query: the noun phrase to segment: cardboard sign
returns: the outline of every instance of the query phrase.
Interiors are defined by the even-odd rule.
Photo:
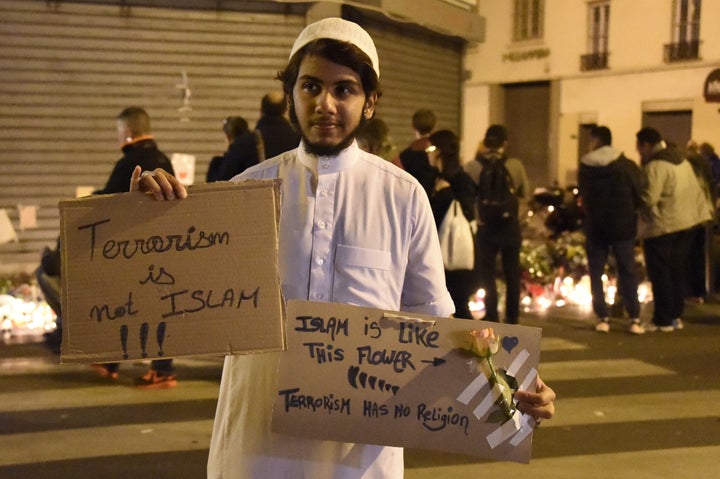
[[[496,370],[503,370],[517,381],[518,388],[534,390],[539,358],[541,330],[537,328],[394,312],[330,303],[290,301],[287,307],[287,333],[288,349],[281,355],[277,394],[274,401],[273,430],[289,435],[346,442],[399,446],[442,451],[527,463],[530,459],[534,420],[518,411],[514,412],[509,420],[498,420],[500,390],[492,385],[481,358],[470,351],[471,331],[491,327],[501,339],[501,346],[492,359]]]
[[[278,273],[279,184],[275,181],[254,181],[241,183],[216,183],[191,187],[186,200],[160,201],[141,193],[125,193],[61,201],[62,314],[63,326],[62,362],[98,362],[282,350],[284,346],[283,306]]]

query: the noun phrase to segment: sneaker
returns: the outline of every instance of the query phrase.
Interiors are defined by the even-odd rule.
[[[117,380],[119,376],[118,372],[109,370],[107,366],[103,364],[91,364],[91,366],[101,377],[106,378],[113,380]]]
[[[610,328],[609,322],[606,320],[601,320],[596,323],[595,327],[595,331],[605,333],[609,332]]]
[[[140,389],[159,389],[172,388],[177,385],[177,380],[175,375],[158,375],[157,371],[151,369],[143,376],[135,379],[134,386]]]
[[[645,333],[646,331],[642,324],[641,325],[639,321],[633,321],[630,326],[628,330],[630,334],[640,335]]]
[[[653,323],[649,323],[645,325],[644,326],[644,330],[648,332],[672,332],[676,330],[675,326],[671,325],[666,325],[660,326],[656,325]]]
[[[675,319],[674,319],[672,324],[675,330],[680,330],[684,329],[684,325],[682,320],[681,318],[677,318]]]

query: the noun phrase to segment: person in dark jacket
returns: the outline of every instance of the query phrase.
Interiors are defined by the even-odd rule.
[[[505,307],[505,323],[518,324],[520,314],[521,274],[520,259],[522,236],[519,212],[521,202],[526,202],[531,191],[530,183],[524,165],[520,159],[506,156],[506,150],[509,143],[507,131],[503,125],[493,124],[488,127],[484,137],[477,150],[475,160],[465,163],[464,168],[477,187],[478,199],[485,189],[482,179],[483,165],[492,163],[498,166],[498,162],[502,162],[509,176],[513,194],[517,197],[517,210],[512,214],[498,221],[485,221],[482,214],[478,208],[478,228],[476,236],[476,272],[480,285],[485,291],[485,315],[483,319],[487,321],[499,322],[499,295],[496,281],[498,277],[496,266],[498,255],[502,266],[502,276],[506,284]]]
[[[172,164],[166,155],[159,150],[151,132],[150,117],[144,109],[135,106],[124,109],[117,118],[117,127],[118,141],[121,147],[123,157],[117,161],[110,175],[104,188],[93,192],[97,194],[109,194],[129,191],[131,175],[136,166],[140,166],[144,171],[159,168],[174,174]]]
[[[579,172],[579,189],[586,215],[584,222],[587,255],[591,284],[593,309],[598,319],[594,330],[607,333],[610,328],[609,318],[602,278],[611,250],[616,260],[618,284],[625,308],[632,321],[628,331],[632,334],[643,334],[645,330],[640,322],[640,307],[637,294],[638,277],[634,254],[637,231],[638,212],[641,206],[642,173],[638,165],[612,146],[612,133],[606,126],[596,126],[591,130],[590,139],[591,151],[582,157]]]
[[[295,148],[299,145],[301,136],[287,118],[287,102],[282,91],[276,91],[265,94],[261,101],[261,116],[256,125],[256,132],[259,132],[261,140],[263,144],[264,156],[261,160],[274,157],[280,154]]]
[[[440,172],[433,189],[430,198],[431,207],[438,230],[453,200],[457,199],[462,208],[462,212],[469,221],[474,220],[475,185],[470,176],[462,169],[459,157],[460,150],[458,137],[452,132],[448,130],[439,130],[429,136],[430,147],[428,152],[429,164]],[[474,293],[478,286],[474,280],[474,274],[472,270],[445,270],[446,285],[455,305],[455,311],[454,318],[473,319],[468,305],[470,296]]]
[[[229,180],[249,167],[261,162],[261,150],[256,136],[249,130],[247,121],[243,117],[237,116],[229,116],[223,122],[223,131],[226,137],[228,147],[223,155],[212,159],[207,174],[207,181],[225,181]]]
[[[415,139],[409,146],[400,152],[398,159],[392,162],[399,164],[409,173],[418,180],[429,196],[432,195],[435,183],[438,176],[438,170],[429,164],[429,159],[425,150],[431,145],[429,138],[435,127],[436,123],[436,117],[433,111],[426,109],[420,109],[415,112],[412,117],[412,123]]]
[[[108,194],[126,192],[130,191],[130,182],[133,170],[139,165],[143,171],[160,168],[174,175],[174,171],[171,162],[163,152],[159,150],[152,133],[149,115],[143,108],[132,106],[123,110],[117,118],[118,140],[124,156],[117,162],[104,188],[95,192],[95,194]],[[153,360],[149,371],[141,377],[135,379],[135,386],[142,389],[170,388],[178,384],[174,371],[172,358],[171,359]],[[117,379],[119,363],[105,363],[92,365],[101,376],[111,379]]]
[[[210,162],[206,176],[206,182],[223,181],[227,181],[238,173],[242,171],[251,164],[256,164],[258,160],[255,141],[249,131],[247,122],[243,117],[237,116],[229,116],[223,120],[222,129],[224,135],[227,143],[227,149],[223,154],[213,157]],[[251,149],[250,156],[243,151],[247,148]],[[242,163],[248,164],[244,169]]]

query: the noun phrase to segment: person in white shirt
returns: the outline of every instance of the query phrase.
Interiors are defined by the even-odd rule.
[[[301,146],[248,169],[233,180],[282,178],[282,202],[279,236],[280,276],[284,298],[334,302],[399,311],[445,316],[453,314],[453,302],[445,286],[443,264],[435,225],[426,193],[413,177],[381,158],[358,149],[354,134],[359,125],[373,116],[380,93],[378,57],[371,37],[357,24],[337,18],[328,18],[307,26],[295,41],[287,68],[279,74],[290,109],[291,119],[302,133]],[[303,439],[272,433],[270,427],[279,353],[226,357],[208,461],[208,477],[225,479],[258,478],[320,479],[401,478],[404,470],[402,448]],[[187,197],[184,187],[173,177],[158,171],[141,173],[138,169],[133,175],[133,190],[152,191],[159,200]],[[554,412],[554,392],[538,379],[537,392],[516,392],[519,409],[538,418],[550,418]]]

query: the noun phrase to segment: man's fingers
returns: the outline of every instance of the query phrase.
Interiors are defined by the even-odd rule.
[[[130,185],[130,192],[140,191],[140,182],[142,171],[141,166],[136,166],[132,173]]]
[[[153,171],[144,171],[137,174],[137,182],[140,191],[149,192],[153,194],[157,200],[164,200],[183,199],[187,197],[187,191],[184,185],[179,182],[176,178],[163,170],[159,168]],[[133,173],[133,180],[135,179],[138,168]],[[131,179],[131,192],[133,186]]]

